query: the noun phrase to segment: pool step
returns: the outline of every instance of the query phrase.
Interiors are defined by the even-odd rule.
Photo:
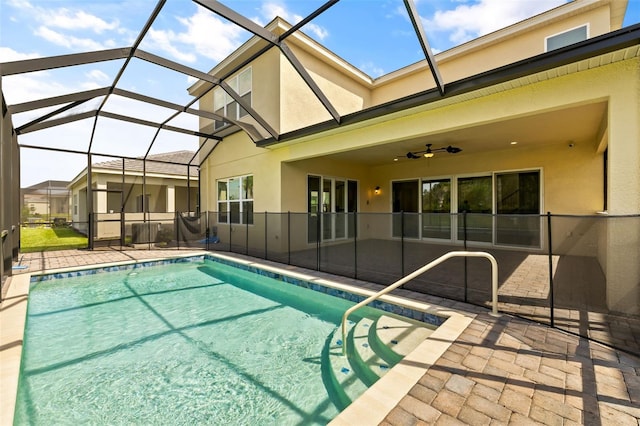
[[[346,342],[342,341],[341,330],[339,326],[329,338],[324,352],[323,363],[327,363],[325,382],[331,387],[329,392],[338,409],[342,410],[363,393],[369,387],[385,374],[398,362],[431,334],[432,330],[428,328],[422,323],[391,314],[385,314],[378,318],[372,317],[363,317],[356,322],[348,321]],[[346,343],[347,355],[342,355],[342,345]]]
[[[376,335],[377,327],[377,321],[369,318],[364,318],[359,321],[354,326],[351,340],[353,347],[352,357],[354,361],[351,364],[361,380],[368,386],[370,386],[387,372],[397,361],[388,362],[379,355],[380,350],[376,350],[380,346]]]
[[[417,346],[431,335],[434,330],[421,322],[407,318],[394,315],[383,315],[377,322],[376,335],[383,348],[388,350],[401,359],[414,350]]]

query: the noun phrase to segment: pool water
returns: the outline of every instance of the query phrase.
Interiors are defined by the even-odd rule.
[[[161,425],[198,424],[230,425],[301,424],[326,424],[339,413],[323,383],[320,359],[322,350],[351,302],[207,260],[203,260],[33,283],[30,291],[24,347],[14,424],[146,424]],[[366,307],[360,315],[377,316],[377,311]]]

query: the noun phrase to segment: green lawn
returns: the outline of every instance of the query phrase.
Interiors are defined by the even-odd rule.
[[[27,227],[21,227],[20,251],[24,253],[45,251],[52,250],[59,250],[81,248],[87,247],[88,242],[87,237],[77,232],[70,228],[57,228],[39,227],[35,228]]]

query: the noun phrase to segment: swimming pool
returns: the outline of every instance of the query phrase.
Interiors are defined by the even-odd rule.
[[[340,404],[327,386],[327,372],[323,370],[321,360],[341,315],[354,302],[312,292],[307,287],[355,300],[363,297],[343,290],[270,272],[255,282],[256,275],[227,265],[220,259],[195,258],[186,263],[171,264],[157,268],[139,268],[140,263],[109,274],[107,286],[103,275],[86,270],[82,276],[64,280],[48,280],[57,276],[35,277],[31,289],[25,346],[15,422],[48,423],[134,423],[175,424],[185,423],[230,424],[258,423],[263,424],[325,424],[338,413]],[[368,308],[360,314],[375,318],[381,314]],[[285,329],[271,335],[272,326],[283,324]],[[381,303],[387,310],[407,310]],[[293,373],[302,373],[306,380],[299,382]],[[251,304],[239,296],[249,296]],[[285,281],[296,285],[283,285]]]

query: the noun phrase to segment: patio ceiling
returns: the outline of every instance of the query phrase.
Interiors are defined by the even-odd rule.
[[[498,122],[486,123],[449,131],[444,134],[433,134],[418,138],[398,141],[389,144],[332,154],[330,158],[338,161],[377,166],[393,163],[396,157],[399,161],[414,161],[406,158],[406,152],[424,150],[426,144],[430,143],[436,148],[450,145],[464,148],[462,152],[456,154],[438,153],[431,161],[493,151],[515,149],[511,142],[516,142],[518,150],[550,145],[591,144],[595,152],[598,147],[593,143],[600,140],[598,136],[607,119],[608,105],[606,101],[574,106],[563,109],[520,117]],[[581,126],[567,126],[566,123],[581,123]]]
[[[146,159],[162,145],[175,150],[189,149],[171,143],[167,134],[181,134],[193,137],[197,151],[188,164],[199,166],[211,153],[221,139],[232,131],[242,130],[258,145],[266,140],[278,141],[280,137],[274,124],[268,122],[243,99],[225,80],[247,64],[243,62],[223,76],[214,75],[139,48],[161,14],[167,0],[159,0],[131,46],[113,49],[0,63],[0,75],[5,80],[9,77],[45,71],[62,70],[80,75],[96,64],[109,68],[115,76],[110,84],[99,88],[71,93],[65,93],[11,104],[9,99],[7,107],[12,116],[19,146],[88,155]],[[265,47],[256,53],[253,59],[273,48],[279,49],[331,117],[335,125],[340,125],[343,119],[288,45],[286,39],[335,5],[340,0],[331,0],[324,2],[282,35],[275,34],[219,2],[211,0],[192,0],[196,4],[266,42]],[[196,98],[180,102],[187,86],[165,88],[162,98],[130,89],[136,81],[125,84],[134,69],[142,67],[147,70],[148,75],[159,73],[175,73],[206,82],[209,88]],[[255,125],[230,119],[196,108],[197,100],[216,87],[220,87],[249,113]],[[413,0],[403,0],[420,46],[429,65],[438,90],[443,95],[445,88],[437,68]],[[110,142],[124,136],[110,133],[114,120],[121,124],[117,128],[143,128],[138,135],[145,135],[133,141],[141,155],[127,156],[109,151]],[[87,140],[81,147],[65,138],[50,137],[34,143],[27,135],[72,124],[86,134]],[[223,121],[229,125],[216,131],[204,132],[200,130],[199,119]],[[205,143],[197,144],[198,138],[204,139]],[[142,114],[143,109],[153,113]]]

